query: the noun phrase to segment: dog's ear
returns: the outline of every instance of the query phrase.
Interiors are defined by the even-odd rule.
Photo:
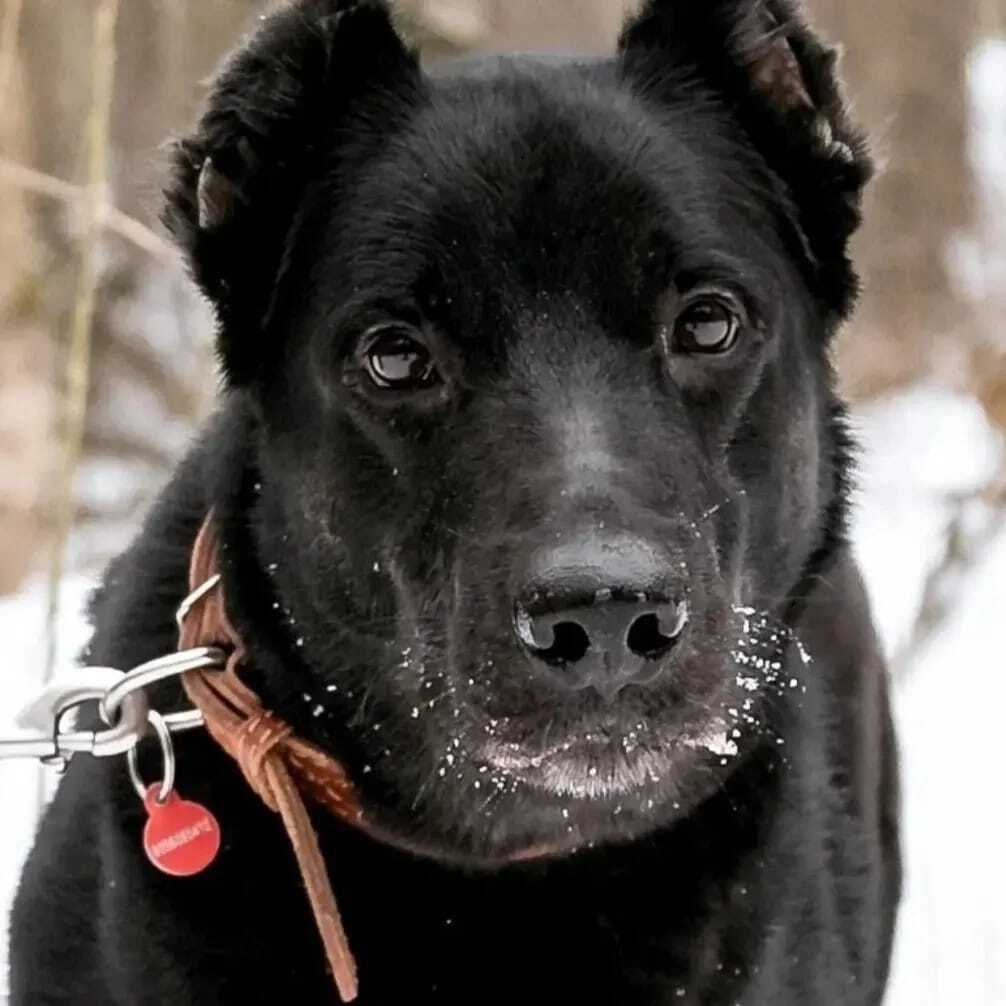
[[[858,285],[847,251],[849,238],[859,225],[862,192],[873,171],[862,134],[850,123],[836,73],[837,51],[823,45],[809,28],[795,0],[647,0],[639,14],[628,21],[619,43],[627,76],[656,95],[680,82],[682,73],[697,77],[726,103],[779,180],[783,183],[795,208],[803,247],[823,295],[837,316],[848,314]]]
[[[307,185],[320,165],[320,158],[336,146],[339,132],[351,114],[354,129],[384,129],[414,93],[420,76],[417,61],[395,32],[385,0],[297,0],[268,19],[224,65],[213,85],[204,113],[194,135],[175,144],[163,220],[187,255],[195,278],[216,309],[220,330],[220,352],[228,379],[234,384],[246,383],[257,373],[259,336],[283,258],[287,239]]]

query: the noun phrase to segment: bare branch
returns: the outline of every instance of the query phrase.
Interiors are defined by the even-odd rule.
[[[108,353],[109,368],[121,368],[127,372],[132,382],[151,389],[173,415],[190,420],[199,413],[203,402],[202,390],[166,367],[163,361],[148,343],[111,328],[103,333],[102,344]]]
[[[181,261],[177,249],[170,243],[140,221],[126,214],[103,199],[99,199],[94,209],[94,226],[98,229],[104,229],[116,234],[153,257],[173,267],[180,267]],[[0,178],[17,187],[78,207],[87,206],[89,199],[87,189],[7,159],[0,157]]]
[[[178,459],[172,452],[139,436],[133,436],[126,432],[100,431],[88,431],[86,438],[87,451],[89,455],[103,455],[142,462],[159,473],[170,471]]]
[[[953,510],[946,532],[942,557],[927,577],[919,610],[911,634],[892,661],[894,674],[903,676],[939,630],[943,628],[956,609],[961,583],[983,557],[988,547],[1006,528],[1006,458],[995,475],[983,488],[971,493],[959,495],[951,499]],[[982,507],[989,512],[986,519],[977,526],[972,518],[976,507]]]

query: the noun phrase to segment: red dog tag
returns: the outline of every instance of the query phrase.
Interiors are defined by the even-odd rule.
[[[144,849],[152,864],[166,874],[177,877],[196,875],[206,869],[214,860],[219,850],[221,838],[219,825],[213,814],[199,804],[183,800],[175,791],[171,792],[163,804],[156,801],[161,785],[157,782],[148,788],[144,802],[148,817],[143,836]]]

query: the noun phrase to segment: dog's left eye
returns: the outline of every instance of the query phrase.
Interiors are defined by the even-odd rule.
[[[436,365],[429,350],[419,339],[417,331],[404,324],[386,323],[369,330],[364,339],[364,362],[368,375],[373,383],[382,389],[397,390],[415,390],[428,388],[439,382],[440,378]]]
[[[670,348],[673,352],[689,354],[718,354],[727,352],[736,344],[743,326],[741,313],[731,300],[721,294],[704,294],[695,298],[684,306],[674,323]]]

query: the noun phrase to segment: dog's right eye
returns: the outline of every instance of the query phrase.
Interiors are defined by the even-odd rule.
[[[684,306],[674,323],[671,342],[673,352],[688,354],[722,354],[732,349],[738,340],[743,324],[741,312],[731,298],[719,293],[706,293],[696,297]]]
[[[429,388],[440,382],[440,376],[430,351],[422,342],[418,331],[405,324],[397,323],[384,323],[368,330],[362,341],[364,366],[370,379],[377,387],[387,390],[419,390]]]

